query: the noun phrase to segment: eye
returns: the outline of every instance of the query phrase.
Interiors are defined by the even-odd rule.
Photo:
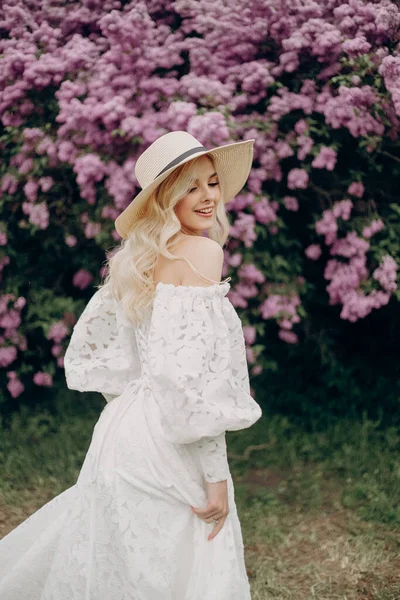
[[[213,187],[219,185],[219,182],[214,182],[216,183],[210,183],[209,185]],[[193,188],[192,188],[187,192],[190,193],[198,188],[195,187]]]

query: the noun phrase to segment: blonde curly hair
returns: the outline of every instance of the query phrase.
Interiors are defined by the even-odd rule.
[[[98,288],[108,288],[134,325],[138,325],[143,319],[152,301],[156,285],[153,280],[153,275],[158,256],[161,255],[171,260],[180,260],[169,251],[178,240],[181,229],[181,224],[174,210],[178,202],[186,195],[198,176],[197,164],[204,156],[194,159],[178,167],[158,186],[148,199],[144,211],[139,214],[135,224],[126,239],[121,240],[119,246],[108,253],[105,264],[106,275],[102,284]],[[216,205],[216,212],[213,227],[208,230],[208,236],[223,247],[229,235],[230,224],[224,201],[223,181],[219,179],[221,195]],[[207,157],[213,162],[212,157]]]

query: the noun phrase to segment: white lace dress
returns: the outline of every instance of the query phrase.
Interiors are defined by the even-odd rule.
[[[67,387],[82,391],[98,391],[106,397],[107,402],[94,428],[92,440],[76,483],[39,509],[0,541],[0,600],[249,600],[250,590],[245,568],[242,536],[234,499],[234,490],[226,455],[225,432],[249,427],[261,417],[261,410],[250,394],[244,340],[240,319],[226,295],[231,284],[223,282],[208,286],[178,286],[158,282],[148,318],[135,328],[107,291],[100,289],[92,297],[74,328],[65,357]],[[228,483],[230,512],[221,531],[212,541],[206,540],[215,525],[203,522],[189,507],[205,507],[207,502],[204,481],[216,482],[226,479]]]

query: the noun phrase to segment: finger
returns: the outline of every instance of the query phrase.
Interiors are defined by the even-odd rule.
[[[196,509],[192,508],[192,511],[202,518],[209,518],[216,514],[217,514],[221,511],[217,510],[219,509],[208,507],[201,509]]]
[[[209,518],[204,518],[203,520],[209,523],[211,523],[218,520],[219,521],[222,517],[223,519],[223,515],[219,514],[217,514]]]
[[[210,541],[216,537],[216,536],[221,530],[225,522],[226,518],[224,517],[225,518],[221,518],[217,524],[216,524],[211,533],[208,537],[209,542]]]
[[[223,515],[217,513],[207,518],[199,515],[195,515],[200,519],[207,523],[211,523],[216,520],[217,520],[223,516]]]
[[[202,520],[208,523],[210,523],[213,521],[223,517],[223,516],[227,516],[220,512],[216,510],[207,517],[208,516],[203,516],[199,514],[194,510],[191,511]]]
[[[218,519],[221,515],[222,517],[221,512],[219,512],[215,511],[215,512],[204,515],[199,514],[195,515],[197,516],[201,519],[208,521],[210,521],[213,519]]]

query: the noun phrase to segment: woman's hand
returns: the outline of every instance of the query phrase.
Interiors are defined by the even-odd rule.
[[[209,542],[217,535],[222,528],[229,513],[228,498],[227,480],[214,483],[206,482],[207,501],[208,500],[206,508],[202,509],[191,507],[192,511],[200,518],[206,522],[211,523],[218,518],[218,523],[215,523],[215,526],[208,538]]]

